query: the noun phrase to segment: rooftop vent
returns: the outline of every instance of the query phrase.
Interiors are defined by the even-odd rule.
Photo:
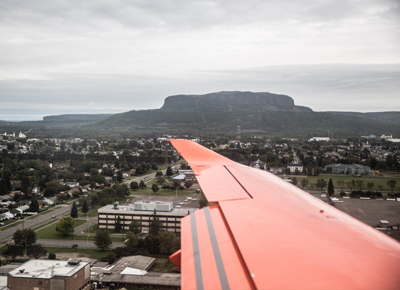
[[[78,265],[81,261],[81,259],[70,259],[69,261],[68,259],[68,264],[71,265]]]
[[[19,271],[21,274],[25,272],[23,271],[26,269],[20,269]]]
[[[115,202],[113,206],[114,209],[118,209],[119,203],[120,202]]]

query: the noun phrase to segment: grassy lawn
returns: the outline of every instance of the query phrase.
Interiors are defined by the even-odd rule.
[[[78,208],[78,217],[82,218],[83,217],[97,217],[98,213],[97,215],[97,210],[103,206],[97,205],[94,206],[90,206],[89,208],[89,212],[86,214],[82,212],[81,213],[81,208]],[[125,199],[124,203],[126,201]]]
[[[56,239],[80,240],[82,240],[86,241],[86,240],[90,241],[94,241],[94,236],[89,236],[89,237],[85,235],[81,235],[65,236],[67,237],[59,235],[61,236]],[[125,239],[125,235],[124,237],[120,236],[122,237],[110,237],[112,242],[123,242]]]
[[[91,226],[87,229],[82,232],[86,233],[93,233],[98,230],[98,225],[97,223]],[[110,233],[112,232],[113,234],[113,230],[108,230],[104,230]]]
[[[341,189],[337,183],[338,180],[342,180],[346,182],[353,180],[357,181],[358,180],[363,180],[363,185],[362,189],[367,191],[367,183],[374,183],[373,191],[378,191],[378,185],[382,186],[384,191],[388,191],[391,192],[391,188],[386,184],[389,180],[393,179],[397,181],[396,185],[400,185],[400,180],[396,180],[395,178],[383,177],[356,177],[344,175],[335,174],[327,175],[329,174],[325,174],[318,176],[294,176],[296,175],[290,176],[297,178],[299,184],[303,178],[307,179],[310,185],[313,185],[315,190],[319,189],[316,187],[317,179],[323,179],[328,182],[331,177],[332,179],[335,190],[335,193],[339,193]],[[344,190],[350,190],[345,183]],[[359,190],[359,187],[354,187],[353,190]],[[307,187],[308,189],[311,187]]]
[[[130,189],[130,193],[133,195],[154,196],[175,196],[175,195],[183,197],[190,196],[194,195],[193,194],[194,189],[192,188],[181,190],[165,190],[161,189],[161,187],[163,185],[157,184],[157,178],[153,178],[146,181],[145,183],[147,187],[143,189],[139,189],[134,191]],[[158,185],[160,189],[158,192],[154,193],[151,188],[152,184],[156,184]],[[162,184],[165,185],[170,185],[174,184],[171,181],[167,180]]]
[[[172,268],[175,267],[169,259],[163,258],[157,258],[157,259],[153,266],[150,270],[152,272],[158,272],[167,273],[171,273]]]
[[[94,236],[78,235],[74,234],[73,236],[64,236],[60,234],[56,231],[57,222],[53,221],[48,222],[48,223],[41,225],[36,228],[36,234],[38,239],[60,239],[81,240],[85,240],[94,241]],[[118,233],[116,234],[121,234],[121,236],[117,237],[111,237],[112,242],[120,242],[125,240],[125,235],[123,235],[122,237],[122,233]],[[86,220],[75,220],[75,223],[74,228],[75,228],[87,222]],[[97,225],[96,223],[96,227],[92,226],[93,230],[89,232],[94,233],[97,229]],[[112,230],[108,230],[109,234],[110,233],[117,233],[113,231]],[[47,227],[45,226],[48,225]]]
[[[99,260],[100,258],[105,257],[106,257],[110,250],[106,250],[102,251],[103,250],[87,249],[82,249],[74,248],[76,249],[70,248],[52,248],[46,247],[48,253],[56,253],[56,257],[58,252],[59,253],[82,253],[82,257],[87,256],[90,258]]]
[[[57,220],[52,220],[38,226],[32,229],[36,231],[44,227],[53,223],[57,223],[58,222],[58,218]]]
[[[37,238],[40,239],[65,239],[70,237],[61,236],[56,230],[57,222],[46,227],[39,229],[36,233]],[[86,220],[75,220],[75,223],[74,228],[75,228],[87,222]],[[85,239],[87,238],[85,237],[84,237]]]
[[[111,238],[113,242],[123,242],[125,239],[125,234],[129,231],[125,230],[121,232],[117,232],[112,229],[103,229],[103,230],[111,235],[111,234],[115,235],[119,235],[117,236],[112,236]],[[89,228],[83,231],[85,233],[95,233],[98,229],[98,224],[96,223]],[[90,236],[89,239],[90,241]]]

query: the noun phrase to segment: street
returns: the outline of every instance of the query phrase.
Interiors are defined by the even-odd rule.
[[[95,245],[93,241],[79,240],[72,240],[71,237],[67,237],[65,240],[55,239],[39,239],[35,242],[39,244],[40,244],[44,247],[68,248],[71,248],[73,244],[78,244],[78,249],[99,249]],[[118,247],[124,247],[124,243],[122,242],[113,242],[110,248],[114,249]]]
[[[26,228],[33,228],[38,226],[44,223],[52,220],[52,216],[54,215],[58,218],[59,218],[66,214],[70,212],[71,208],[71,205],[62,205],[62,208],[57,209],[53,210],[48,213],[37,215],[36,217],[32,218],[25,218],[22,223],[0,232],[0,242],[1,244],[8,243],[11,237],[12,237],[16,230]]]

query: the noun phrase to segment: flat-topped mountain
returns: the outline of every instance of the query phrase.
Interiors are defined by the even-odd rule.
[[[196,134],[196,132],[210,134],[230,133],[236,134],[238,124],[243,132],[257,132],[284,136],[324,135],[329,131],[337,135],[363,135],[400,134],[400,112],[365,113],[349,112],[315,112],[310,108],[296,105],[293,99],[286,95],[282,95],[265,92],[234,92],[219,92],[200,95],[176,95],[167,97],[161,109],[145,110],[134,110],[113,115],[109,114],[75,114],[44,117],[44,121],[34,122],[6,123],[0,121],[0,128],[4,131],[10,130],[11,126],[17,130],[25,131],[31,129],[36,132],[43,131],[45,135],[48,130],[58,129],[62,135],[70,135],[74,132],[84,132],[85,136],[98,134],[100,132],[105,135],[110,134],[135,134],[155,132],[159,133]]]
[[[211,93],[203,95],[176,95],[167,97],[161,110],[186,111],[201,111],[205,110],[222,111],[248,110],[265,111],[282,111],[305,112],[313,112],[309,107],[296,106],[293,99],[286,95],[282,95],[265,92],[256,92],[222,91],[224,92]]]

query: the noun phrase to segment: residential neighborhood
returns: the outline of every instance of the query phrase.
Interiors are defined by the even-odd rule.
[[[381,200],[388,202],[400,200],[400,169],[398,145],[387,138],[368,138],[364,137],[344,139],[320,138],[303,139],[293,138],[267,138],[257,135],[232,139],[226,138],[203,138],[195,136],[157,136],[150,138],[102,140],[73,138],[29,138],[29,133],[3,133],[0,142],[0,225],[3,261],[21,261],[9,270],[9,280],[18,283],[18,275],[15,271],[32,265],[21,266],[26,258],[45,258],[62,253],[62,248],[74,248],[81,256],[66,261],[79,272],[88,265],[97,269],[96,277],[81,276],[81,288],[97,285],[139,287],[158,287],[168,289],[179,289],[180,274],[168,260],[168,256],[180,248],[179,236],[182,218],[208,204],[197,182],[196,175],[169,142],[171,138],[181,137],[192,140],[232,160],[275,175],[294,186],[344,211],[342,203],[356,207],[356,200],[369,199],[370,203]],[[144,276],[130,278],[123,282],[121,274],[114,279],[105,279],[100,275],[106,271],[107,264],[118,268],[124,258],[132,263],[132,268],[139,269]],[[382,219],[364,219],[371,226],[394,230],[399,227],[400,220],[391,218],[392,211],[388,211],[387,216],[382,212]],[[33,241],[24,249],[18,239],[22,235],[34,235]],[[146,266],[140,266],[136,261],[146,261]],[[96,251],[89,255],[79,251]],[[146,275],[159,278],[146,279]],[[152,258],[159,254],[164,258]]]

